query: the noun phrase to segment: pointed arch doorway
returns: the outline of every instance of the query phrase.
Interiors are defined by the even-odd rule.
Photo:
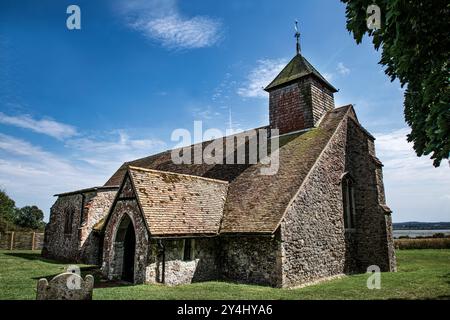
[[[117,230],[115,244],[115,263],[117,267],[117,274],[120,278],[122,280],[129,282],[134,283],[135,256],[136,242],[136,237],[134,227],[132,222],[128,215],[124,215],[118,229]]]

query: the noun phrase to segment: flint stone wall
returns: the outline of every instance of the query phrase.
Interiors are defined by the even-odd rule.
[[[281,285],[281,256],[279,235],[260,237],[256,236],[238,237],[224,236],[218,237],[194,238],[192,260],[183,262],[183,239],[177,240],[160,239],[165,248],[165,260],[164,283],[168,285],[175,285],[186,284],[194,282],[216,280],[225,280],[243,283],[267,285],[276,287]],[[163,279],[162,252],[157,240],[151,239],[149,261],[146,273],[146,283],[161,283]]]
[[[93,230],[94,225],[106,216],[110,208],[117,190],[100,190],[84,193],[65,195],[59,196],[55,203],[50,210],[50,220],[46,227],[42,255],[46,257],[62,261],[92,264],[99,264],[99,247],[100,237]],[[74,208],[74,213],[72,223],[71,234],[64,234],[65,222],[67,218],[66,213],[68,208]]]
[[[281,224],[282,256],[282,287],[292,287],[345,273],[366,272],[368,266],[377,265],[384,271],[395,271],[395,257],[392,238],[392,225],[390,217],[383,208],[384,202],[384,191],[381,170],[381,163],[376,159],[373,138],[350,116],[343,121],[302,187],[301,191],[289,207]],[[355,181],[354,189],[355,203],[355,230],[344,230],[341,177],[347,172]]]
[[[219,279],[219,267],[217,261],[217,255],[219,251],[218,242],[216,238],[193,238],[191,261],[183,261],[184,245],[184,240],[160,240],[165,248],[165,260],[164,283],[168,285],[173,285],[186,284],[194,282],[214,280]],[[162,264],[163,260],[162,251],[156,240],[152,240],[150,247],[151,254],[148,266],[146,272],[146,283],[161,283],[163,279],[163,269]]]
[[[107,191],[100,190],[97,192],[86,196],[85,200],[83,221],[81,224],[79,232],[79,257],[78,261],[88,264],[101,265],[101,250],[99,249],[100,243],[100,234],[92,232],[95,225],[105,218],[108,213],[116,195],[117,191],[113,190]]]
[[[58,197],[55,203],[50,210],[50,218],[49,222],[46,226],[44,240],[44,246],[42,254],[45,257],[62,261],[71,262],[78,262],[78,229],[80,222],[82,206],[82,194],[75,194]],[[74,213],[72,222],[72,232],[69,234],[65,234],[64,230],[66,217],[65,212],[68,207],[74,208]]]
[[[344,121],[321,156],[302,186],[301,191],[289,207],[281,224],[282,256],[282,287],[293,287],[335,275],[342,274],[347,270],[351,270],[353,266],[346,266],[346,241],[344,229],[342,201],[340,179],[345,167],[345,153],[346,125]]]
[[[350,118],[348,122],[347,133],[346,164],[346,171],[350,173],[355,180],[356,229],[354,235],[357,244],[353,247],[356,252],[357,264],[355,272],[366,272],[368,266],[375,265],[379,266],[382,271],[396,271],[396,264],[392,233],[392,225],[390,212],[385,210],[385,198],[382,174],[382,163],[376,158],[374,140],[356,121]]]
[[[224,236],[220,238],[221,250],[220,264],[221,264],[220,271],[222,279],[242,283],[266,285],[277,287],[281,286],[281,246],[278,233],[275,237],[269,236],[256,236],[228,237]]]

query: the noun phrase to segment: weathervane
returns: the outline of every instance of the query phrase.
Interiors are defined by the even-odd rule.
[[[296,31],[294,36],[296,37],[296,49],[297,55],[300,54],[301,50],[300,45],[300,40],[299,42],[300,37],[300,33],[298,27],[298,22],[299,21],[295,20],[295,26],[294,24],[295,31]]]

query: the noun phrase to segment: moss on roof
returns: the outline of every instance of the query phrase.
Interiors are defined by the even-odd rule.
[[[149,232],[154,236],[164,236],[171,235],[176,236],[192,234],[201,235],[216,235],[219,230],[228,187],[228,183],[220,180],[209,179],[199,176],[188,175],[162,171],[153,170],[129,166],[128,175],[132,181],[133,187]]]
[[[297,54],[286,66],[279,74],[264,90],[269,91],[279,86],[299,79],[309,75],[313,75],[326,84],[333,92],[337,92],[337,89],[328,82],[301,54]]]
[[[239,233],[274,233],[289,203],[299,189],[307,175],[333,135],[350,107],[344,107],[328,112],[320,126],[309,131],[287,137],[281,137],[279,152],[279,167],[274,175],[260,175],[260,169],[265,166],[260,163],[249,167],[230,183],[220,233],[224,234]]]
[[[96,223],[93,227],[94,232],[101,232],[103,229],[104,224],[106,219],[106,217],[104,217]]]
[[[170,151],[126,163],[112,176],[108,183],[114,184],[118,181],[122,180],[130,165],[142,168],[179,174],[185,174],[229,182],[228,193],[225,200],[219,234],[246,233],[273,233],[278,225],[288,204],[300,187],[302,183],[339,125],[344,118],[351,106],[346,106],[328,112],[318,127],[308,131],[281,136],[279,143],[279,170],[273,175],[260,175],[260,169],[266,166],[259,162],[255,164],[208,164],[204,163],[196,165],[180,164],[174,164],[170,156]],[[182,202],[190,197],[199,197],[202,193],[197,194],[178,195]],[[201,144],[202,150],[208,146],[210,142],[205,142]],[[236,143],[233,148],[230,152],[236,152]],[[145,183],[148,179],[136,179]],[[173,212],[170,209],[163,212]],[[246,152],[250,149],[246,147]],[[177,214],[182,215],[182,211]]]

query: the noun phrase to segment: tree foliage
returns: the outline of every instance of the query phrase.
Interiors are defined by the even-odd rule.
[[[408,136],[408,141],[413,143],[417,156],[430,155],[434,165],[439,166],[442,159],[449,157],[450,149],[450,92],[449,88],[450,70],[450,3],[446,0],[340,0],[346,5],[347,28],[353,35],[358,45],[366,34],[372,37],[372,41],[376,50],[382,49],[382,54],[380,62],[385,68],[385,73],[393,80],[398,79],[402,86],[406,86],[404,105],[405,120],[411,128],[411,132]],[[372,4],[377,4],[381,10],[381,30],[368,30],[367,25],[367,7]]]
[[[22,208],[17,208],[15,205],[15,201],[10,198],[4,190],[0,190],[0,232],[30,229],[36,230],[37,229],[43,229],[45,226],[45,222],[43,221],[44,215],[42,211],[36,206],[26,206]]]
[[[0,231],[5,231],[8,227],[8,225],[13,224],[15,209],[15,202],[8,196],[4,190],[0,190]]]
[[[16,225],[21,226],[19,227],[34,229],[38,229],[43,228],[44,224],[43,220],[44,216],[43,212],[36,206],[26,206],[16,210],[14,220]]]

